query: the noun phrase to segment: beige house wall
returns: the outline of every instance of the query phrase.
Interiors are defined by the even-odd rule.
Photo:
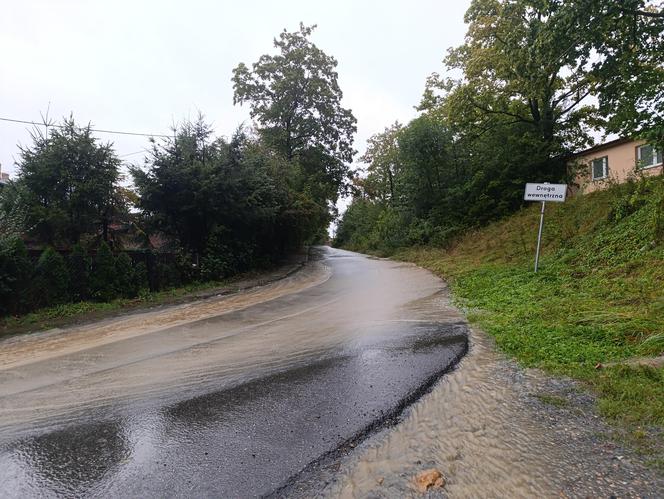
[[[579,154],[575,159],[573,165],[577,170],[576,182],[580,187],[580,192],[587,193],[603,188],[610,183],[623,182],[635,174],[637,162],[637,147],[646,143],[641,140],[636,140],[596,149],[588,152]],[[592,180],[592,160],[607,157],[608,163],[608,176],[603,179]],[[662,165],[638,169],[646,175],[652,175],[662,173]]]

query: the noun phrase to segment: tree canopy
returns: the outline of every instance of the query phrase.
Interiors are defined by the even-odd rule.
[[[407,244],[444,244],[459,231],[505,216],[523,206],[522,192],[525,182],[573,182],[575,172],[568,167],[569,154],[592,144],[592,135],[598,130],[645,138],[664,149],[664,14],[654,1],[644,0],[473,0],[464,18],[469,27],[463,44],[449,50],[445,62],[446,78],[434,73],[427,79],[424,94],[418,107],[421,115],[404,126],[392,127],[370,138],[364,160],[367,174],[355,180],[355,198],[338,226],[337,243],[360,249],[388,249]]]
[[[664,12],[662,3],[644,0],[625,0],[618,2],[607,0],[587,0],[580,6],[595,14],[593,49],[597,55],[595,70],[597,83],[595,92],[598,99],[600,113],[605,120],[603,124],[608,131],[627,136],[640,136],[664,150],[664,56]]]
[[[299,162],[305,175],[303,188],[310,191],[315,201],[324,205],[334,204],[340,191],[345,188],[349,174],[349,163],[354,156],[353,142],[356,129],[356,120],[351,111],[341,105],[343,94],[338,84],[337,60],[325,53],[308,39],[316,27],[300,25],[299,30],[294,32],[283,31],[273,43],[279,54],[262,56],[250,68],[242,62],[233,70],[234,100],[236,104],[247,103],[260,135],[267,145],[281,153],[286,160]]]
[[[316,236],[327,214],[290,185],[291,177],[297,174],[297,168],[264,146],[259,139],[251,137],[242,129],[238,129],[230,141],[213,137],[211,128],[201,116],[196,122],[183,124],[175,130],[175,138],[154,144],[144,168],[133,167],[131,171],[140,198],[139,207],[142,211],[147,227],[165,234],[190,253],[201,257],[227,258],[223,275],[252,267],[257,261],[274,259]]]
[[[72,117],[63,121],[61,126],[53,127],[48,136],[35,131],[32,145],[21,148],[17,180],[10,188],[15,190],[14,198],[19,197],[26,209],[27,227],[34,236],[48,244],[74,244],[85,234],[106,239],[109,224],[115,214],[126,209],[126,203],[119,185],[121,162],[110,143],[100,143],[92,134],[89,126],[79,127]]]

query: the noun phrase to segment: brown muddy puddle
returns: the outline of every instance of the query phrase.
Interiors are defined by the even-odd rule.
[[[324,494],[337,497],[392,497],[421,496],[415,488],[412,479],[418,472],[430,468],[440,469],[446,480],[444,495],[451,497],[475,498],[485,497],[558,497],[557,485],[565,479],[564,472],[551,464],[560,461],[555,445],[543,446],[542,431],[521,411],[512,391],[501,376],[495,376],[501,359],[492,349],[489,341],[476,335],[472,340],[471,349],[458,368],[443,378],[433,391],[412,407],[406,419],[393,430],[382,437],[382,441],[366,450],[352,465],[352,469],[344,469],[337,485]]]
[[[492,340],[480,331],[473,331],[469,352],[454,371],[444,376],[432,390],[407,411],[403,421],[393,429],[375,436],[344,461],[334,474],[322,474],[326,487],[317,490],[309,484],[298,497],[383,498],[421,497],[490,498],[664,497],[664,478],[641,464],[633,453],[634,463],[624,457],[627,451],[617,446],[607,436],[611,430],[592,413],[584,414],[577,409],[573,414],[532,401],[536,394],[550,392],[552,379],[535,370],[524,370],[498,352]],[[425,495],[417,490],[414,479],[418,473],[432,468],[440,471],[447,482],[442,489],[430,489]],[[569,381],[555,382],[576,393],[580,388]]]

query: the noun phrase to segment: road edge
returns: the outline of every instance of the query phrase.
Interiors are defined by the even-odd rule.
[[[466,334],[463,348],[444,368],[427,378],[421,385],[399,401],[394,408],[369,424],[335,448],[321,455],[289,478],[276,489],[262,497],[272,499],[284,497],[298,497],[304,492],[313,489],[315,483],[318,490],[324,488],[328,483],[319,484],[318,479],[322,470],[336,465],[337,461],[348,458],[356,451],[358,446],[385,430],[392,428],[402,423],[409,409],[421,399],[432,391],[443,377],[457,368],[471,347],[470,334],[470,326],[465,324],[468,330]]]
[[[92,310],[64,317],[57,317],[33,324],[29,324],[3,330],[0,326],[0,343],[13,338],[37,334],[41,334],[89,325],[96,322],[112,320],[127,317],[134,315],[206,300],[217,297],[229,296],[260,287],[269,285],[287,278],[302,270],[314,257],[314,247],[309,246],[303,252],[292,255],[293,261],[277,265],[273,268],[260,271],[252,271],[235,276],[226,283],[221,285],[217,284],[201,290],[186,292],[181,295],[171,296],[167,295],[152,301],[142,301],[130,302],[113,310]]]

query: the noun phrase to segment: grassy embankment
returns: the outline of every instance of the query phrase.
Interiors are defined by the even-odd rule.
[[[467,311],[469,319],[494,337],[499,347],[526,366],[542,368],[550,373],[567,375],[588,383],[597,394],[601,413],[631,429],[633,436],[646,438],[648,426],[664,427],[664,368],[631,364],[630,359],[661,356],[664,352],[664,177],[615,186],[606,191],[570,199],[564,204],[551,203],[547,205],[540,272],[533,274],[533,260],[539,214],[539,203],[501,221],[463,236],[448,249],[415,248],[400,251],[392,257],[414,262],[450,280],[455,300]]]

